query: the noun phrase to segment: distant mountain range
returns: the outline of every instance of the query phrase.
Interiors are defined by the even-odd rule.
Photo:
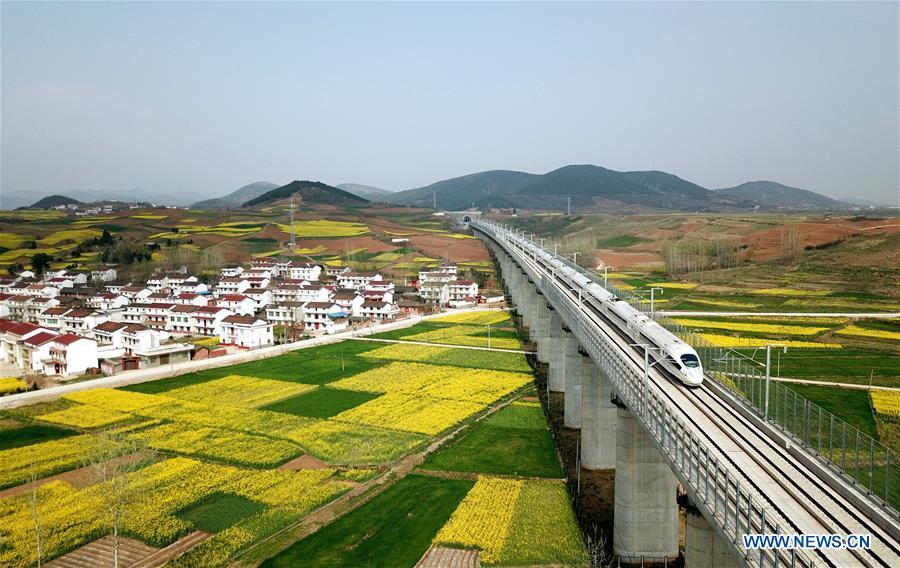
[[[293,193],[299,193],[305,202],[339,205],[360,205],[374,201],[413,206],[457,210],[473,207],[489,207],[563,211],[570,205],[574,211],[605,211],[620,213],[660,210],[693,211],[796,210],[848,210],[857,208],[882,207],[886,205],[861,199],[836,200],[815,192],[770,181],[751,181],[734,187],[711,190],[672,174],[660,171],[617,171],[593,165],[569,165],[544,174],[538,174],[509,170],[489,170],[440,181],[422,187],[396,192],[362,184],[345,183],[335,187],[316,181],[295,181],[280,187],[270,182],[254,182],[224,196],[194,202],[190,207],[200,209],[232,209],[252,206],[288,198]],[[167,200],[160,194],[135,190],[131,193],[98,195],[94,192],[53,195],[31,206],[50,207],[60,199],[87,202],[109,199],[133,200],[138,195],[145,201],[166,205],[183,205],[189,193],[182,193],[177,200]],[[4,194],[2,205],[6,210],[31,203],[17,194]]]
[[[752,208],[799,210],[852,209],[853,204],[832,199],[814,192],[765,181],[750,182],[731,188],[710,190],[669,173],[658,171],[617,171],[593,165],[570,165],[542,174],[505,170],[491,170],[441,181],[422,187],[390,194],[385,199],[396,204],[430,207],[436,202],[439,209],[454,210],[476,207],[492,207],[564,210],[568,206],[582,210],[636,211],[646,210],[719,211],[754,209]]]
[[[261,181],[246,185],[224,196],[200,201],[191,204],[189,208],[196,209],[217,210],[232,209],[240,207],[245,202],[255,198],[279,186],[277,184],[265,181]]]
[[[786,186],[772,181],[753,181],[729,188],[724,188],[715,190],[718,194],[770,208],[805,209],[844,209],[851,208],[853,204],[833,199],[808,190]]]
[[[342,206],[355,205],[363,205],[371,202],[366,199],[345,191],[318,181],[301,180],[295,180],[283,186],[273,189],[243,203],[241,207],[251,207],[288,199],[291,195],[298,194],[304,203],[313,203]]]
[[[392,191],[367,185],[352,183],[343,183],[335,186],[335,187],[371,201],[385,201],[385,197],[392,194]]]

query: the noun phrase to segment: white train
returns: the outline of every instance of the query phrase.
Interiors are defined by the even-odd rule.
[[[575,286],[589,292],[587,300],[600,310],[606,319],[637,344],[649,345],[650,351],[649,362],[663,367],[687,386],[699,386],[703,381],[703,371],[701,362],[696,351],[654,320],[612,294],[589,278],[547,253],[539,253],[544,264],[553,267],[557,275],[564,278]],[[510,236],[511,240],[519,241],[520,245],[526,244],[520,238]]]

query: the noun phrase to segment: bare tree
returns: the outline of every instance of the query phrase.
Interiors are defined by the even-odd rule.
[[[102,486],[100,491],[113,539],[113,561],[116,568],[120,566],[119,544],[120,529],[127,511],[137,496],[132,483],[133,473],[142,467],[140,456],[146,452],[147,448],[132,437],[120,432],[112,431],[96,432],[91,438],[87,459],[94,481]]]
[[[32,448],[30,456],[30,500],[32,512],[32,516],[35,533],[36,556],[38,568],[42,567],[42,555],[41,528],[38,503],[38,476],[35,461],[34,449]]]
[[[781,255],[781,261],[786,266],[791,266],[795,265],[802,250],[799,227],[796,223],[782,226],[780,235]]]

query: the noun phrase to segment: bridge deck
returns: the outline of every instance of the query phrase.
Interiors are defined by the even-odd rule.
[[[784,440],[777,440],[782,434],[767,425],[760,427],[740,414],[707,381],[700,388],[690,389],[676,382],[660,369],[651,366],[650,387],[657,394],[670,402],[670,410],[680,415],[715,453],[714,458],[729,466],[730,471],[740,476],[742,487],[751,486],[771,510],[766,511],[768,519],[777,518],[782,533],[825,534],[872,534],[871,551],[832,550],[809,552],[815,555],[817,564],[829,566],[900,566],[900,546],[891,536],[851,502],[841,496],[794,456],[784,449]],[[607,322],[601,311],[586,302],[581,302],[569,283],[554,275],[538,260],[518,250],[523,246],[497,242],[502,246],[512,248],[517,262],[539,279],[545,274],[582,320],[587,322],[611,341],[636,373],[643,374],[643,353],[631,346],[632,341]]]

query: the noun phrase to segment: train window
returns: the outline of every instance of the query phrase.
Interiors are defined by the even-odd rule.
[[[699,368],[700,364],[699,360],[696,355],[690,354],[686,354],[681,356],[681,360],[685,367],[690,368]]]

